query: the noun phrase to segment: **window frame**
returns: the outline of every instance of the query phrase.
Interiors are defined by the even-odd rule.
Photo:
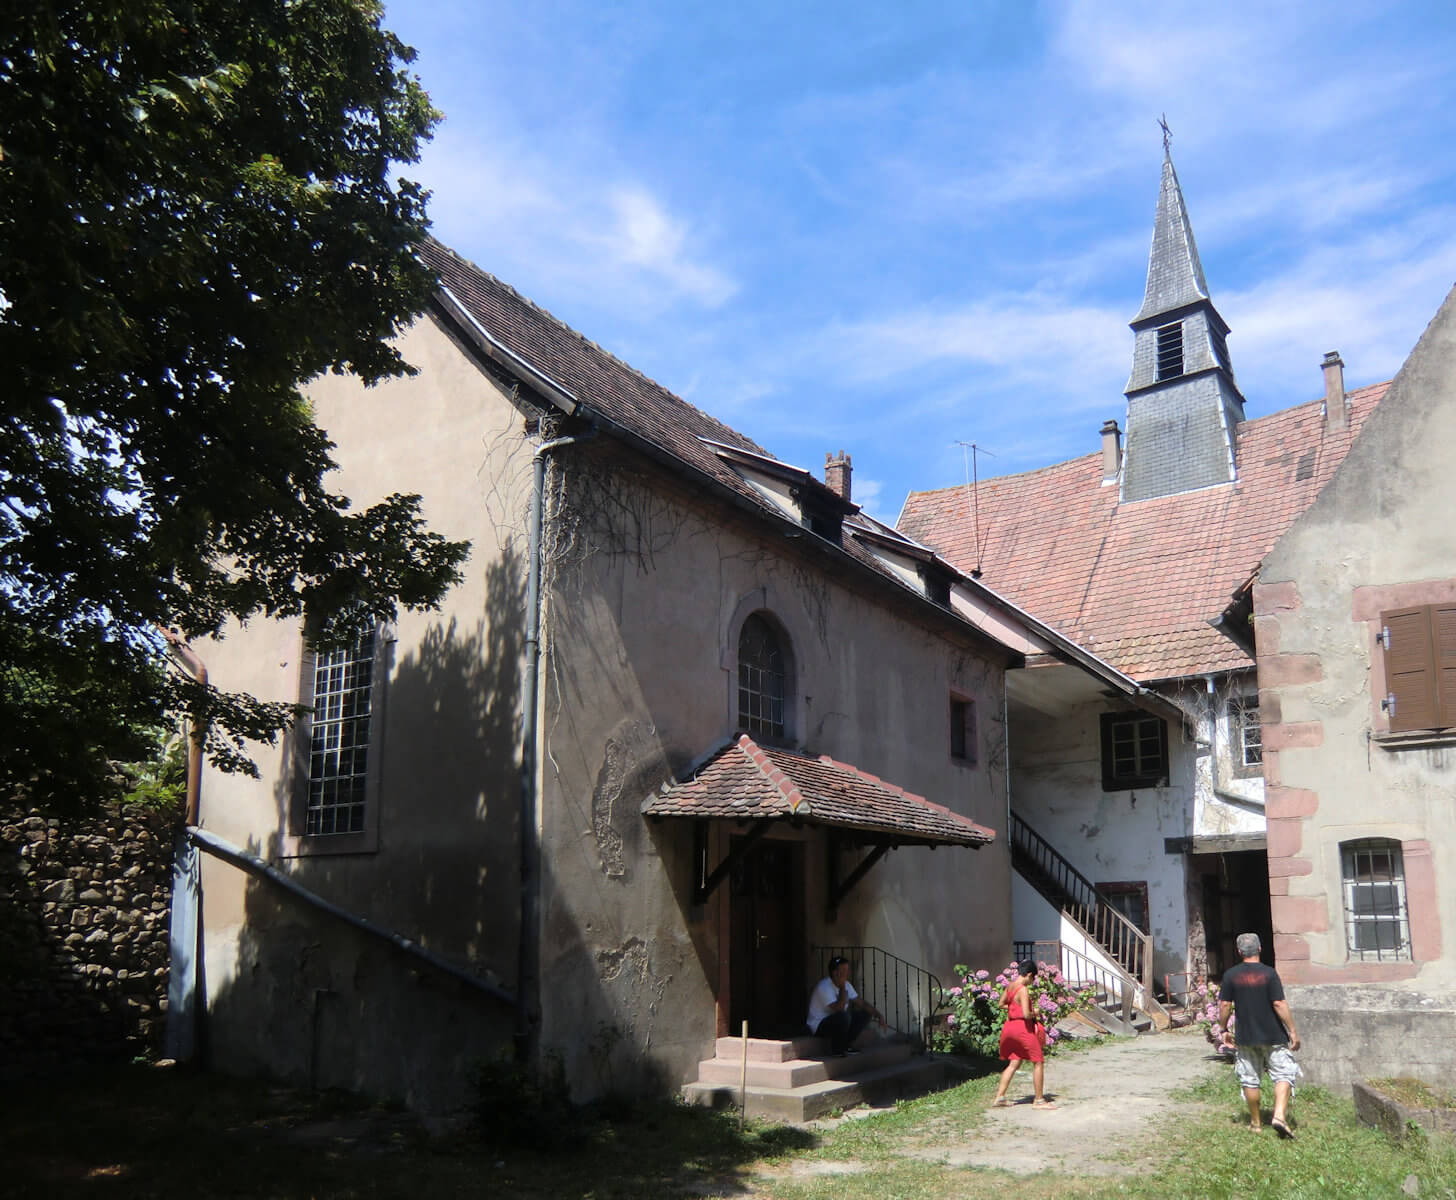
[[[1409,915],[1409,895],[1405,872],[1402,842],[1394,838],[1365,837],[1339,842],[1341,898],[1345,931],[1346,952],[1349,960],[1365,962],[1414,962]],[[1357,888],[1368,888],[1372,896],[1376,886],[1392,887],[1392,912],[1377,913],[1375,904],[1361,905]],[[1379,929],[1394,929],[1395,946],[1384,949]],[[1368,856],[1372,878],[1362,882],[1360,874],[1360,856]],[[1377,930],[1374,948],[1360,945],[1362,931]],[[1385,856],[1386,874],[1383,880],[1374,876],[1377,855]]]
[[[1186,351],[1183,321],[1179,320],[1157,327],[1155,337],[1156,381],[1163,382],[1179,378],[1186,373]]]
[[[1230,701],[1228,713],[1228,740],[1231,768],[1242,778],[1261,776],[1263,771],[1262,742],[1262,722],[1259,717],[1259,698],[1257,693],[1234,696]],[[1251,749],[1257,752],[1257,757],[1250,759]],[[1252,746],[1250,738],[1251,730],[1254,736]]]
[[[1151,934],[1148,882],[1144,880],[1124,880],[1094,883],[1094,890],[1122,915],[1126,917],[1144,934]],[[1112,898],[1133,896],[1140,902],[1141,916],[1135,919],[1122,909]]]
[[[311,790],[316,687],[320,653],[305,637],[301,639],[298,692],[300,706],[305,708],[293,731],[286,835],[281,839],[283,857],[337,854],[372,853],[378,851],[381,766],[386,692],[395,638],[393,628],[377,621],[372,625],[373,649],[370,660],[369,710],[365,744],[365,768],[363,778],[363,828],[341,833],[308,832],[309,799]]]
[[[735,669],[736,723],[739,731],[772,744],[788,744],[792,734],[791,705],[793,682],[792,670],[793,658],[788,634],[768,610],[759,609],[749,613],[738,627],[735,642]],[[779,660],[778,677],[781,687],[777,700],[778,722],[768,721],[769,728],[755,728],[764,720],[761,714],[756,717],[745,708],[745,697],[764,696],[764,690],[745,686],[744,637],[756,621],[772,637]],[[750,670],[763,671],[764,667],[747,664]]]
[[[1100,716],[1102,786],[1104,791],[1122,791],[1161,786],[1170,779],[1167,722],[1160,716],[1139,710],[1103,712]],[[1134,725],[1139,731],[1134,745],[1135,766],[1144,768],[1120,775],[1117,771],[1117,734],[1120,726]],[[1145,754],[1143,731],[1150,730],[1155,721],[1158,759],[1156,771],[1142,762]]]

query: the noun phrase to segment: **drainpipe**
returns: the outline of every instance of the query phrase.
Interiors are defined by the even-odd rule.
[[[583,435],[557,438],[542,443],[533,454],[533,478],[528,527],[528,556],[526,663],[522,689],[522,737],[520,821],[520,926],[517,977],[515,1046],[517,1061],[526,1066],[535,1063],[539,1033],[539,971],[540,875],[539,798],[537,792],[537,702],[540,665],[542,525],[543,521],[546,456],[554,450],[588,439],[595,434],[590,431]]]
[[[174,850],[168,942],[169,956],[168,1000],[164,1040],[165,1055],[179,1062],[188,1062],[198,1055],[205,994],[200,979],[202,957],[200,861],[185,831],[179,833]],[[185,809],[185,829],[192,829],[198,824],[200,807],[200,782],[205,731],[195,720],[189,720],[189,748]],[[206,687],[209,676],[205,665],[188,643],[174,630],[158,627],[171,650],[201,686]]]

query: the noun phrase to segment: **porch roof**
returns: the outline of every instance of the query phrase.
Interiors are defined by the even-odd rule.
[[[709,757],[688,779],[669,785],[642,805],[644,816],[709,818],[754,821],[782,819],[860,833],[862,841],[892,845],[957,845],[977,848],[994,840],[994,831],[931,801],[827,755],[811,756],[758,743],[744,733]]]

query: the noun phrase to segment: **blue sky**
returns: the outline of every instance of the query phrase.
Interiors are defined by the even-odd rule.
[[[1162,158],[1158,115],[1167,113],[1177,167],[1214,301],[1232,328],[1228,347],[1252,417],[1319,396],[1323,352],[1341,350],[1350,387],[1391,377],[1456,278],[1456,4],[1305,3],[1200,5],[1092,3],[723,4],[395,0],[386,24],[420,52],[416,68],[446,119],[413,175],[431,187],[436,236],[626,361],[793,464],[819,471],[829,450],[853,455],[855,500],[893,522],[908,491],[961,482],[964,440],[978,443],[981,477],[1030,469],[1096,449],[1103,420],[1123,420],[1133,338],[1127,324],[1141,303]]]

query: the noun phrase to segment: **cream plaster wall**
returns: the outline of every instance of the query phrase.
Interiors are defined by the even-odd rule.
[[[1269,778],[1271,886],[1280,972],[1311,981],[1384,978],[1394,988],[1451,990],[1456,978],[1456,744],[1388,750],[1370,737],[1386,727],[1375,696],[1381,693],[1381,651],[1374,646],[1379,609],[1456,597],[1456,478],[1451,467],[1456,437],[1456,298],[1453,291],[1319,499],[1276,545],[1261,568],[1255,611],[1266,724],[1277,710],[1279,723],[1266,738],[1266,772]],[[1429,842],[1434,877],[1432,903],[1413,903],[1411,917],[1439,942],[1440,954],[1419,964],[1412,979],[1392,979],[1371,964],[1352,963],[1347,956],[1340,883],[1339,842],[1367,835]]]
[[[1189,836],[1196,746],[1183,743],[1179,727],[1169,728],[1170,786],[1106,792],[1102,789],[1100,715],[1111,708],[1091,705],[1077,707],[1068,716],[1052,718],[1021,710],[1012,724],[1012,770],[1014,811],[1091,882],[1147,881],[1155,979],[1186,970],[1188,930],[1184,855],[1165,852],[1164,839]],[[1016,911],[1016,936],[1022,939],[1021,910]],[[1035,909],[1027,913],[1028,924],[1036,924]]]

